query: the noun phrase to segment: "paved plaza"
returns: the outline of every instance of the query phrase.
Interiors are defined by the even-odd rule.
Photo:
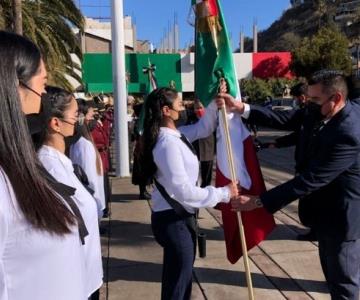
[[[150,222],[151,211],[149,202],[144,200],[138,200],[138,188],[131,185],[131,180],[113,178],[112,183],[113,196],[111,206],[111,218],[103,222],[108,225],[108,235],[103,237],[103,252],[106,282],[102,290],[102,298],[111,300],[120,299],[136,300],[141,299],[152,300],[160,299],[162,250],[153,238]],[[275,215],[277,227],[267,239],[249,252],[256,299],[276,300],[287,299],[314,299],[321,300],[330,299],[321,269],[318,254],[317,243],[297,241],[296,237],[298,233],[305,232],[298,219],[297,212],[297,203],[293,203]],[[236,265],[231,265],[226,258],[222,224],[219,212],[213,209],[201,209],[199,222],[201,229],[207,236],[207,258],[196,258],[195,266],[192,299],[226,300],[247,299],[247,291],[243,263],[242,259]],[[294,165],[293,154],[294,149],[268,149],[260,151],[259,155],[265,180],[268,188],[292,178]],[[285,133],[283,132],[265,130],[260,132],[259,136],[262,141],[268,141]]]

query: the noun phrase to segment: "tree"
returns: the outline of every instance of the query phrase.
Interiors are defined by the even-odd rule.
[[[46,62],[49,75],[49,84],[55,85],[69,89],[73,89],[65,76],[70,76],[81,82],[81,78],[76,74],[75,70],[80,70],[81,67],[72,60],[71,53],[75,54],[80,58],[82,57],[81,48],[76,35],[73,29],[77,28],[82,32],[84,27],[84,19],[80,11],[75,5],[73,0],[23,0],[22,5],[23,31],[25,36],[32,40],[40,49]],[[19,0],[2,0],[0,8],[0,29],[10,30],[14,31],[15,28],[13,10],[14,12],[13,3]]]
[[[17,34],[21,35],[23,34],[22,19],[22,0],[13,0],[14,21],[14,30]]]
[[[335,69],[343,71],[348,76],[351,72],[351,59],[348,50],[349,42],[345,36],[335,27],[323,27],[312,38],[304,38],[299,47],[295,48],[292,54],[292,61],[289,68],[298,76],[309,78],[315,71],[323,69]]]
[[[255,103],[263,103],[264,99],[268,96],[274,97],[273,96],[272,91],[268,84],[267,84],[266,80],[256,78],[254,79],[248,79],[250,80],[245,79],[241,81],[241,90],[243,94],[249,97],[250,102]]]

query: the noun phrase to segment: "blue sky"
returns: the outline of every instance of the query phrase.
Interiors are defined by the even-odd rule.
[[[193,36],[193,29],[187,22],[190,6],[190,0],[124,0],[124,14],[133,16],[136,19],[138,39],[150,40],[156,46],[160,41],[164,34],[164,29],[167,28],[169,21],[173,20],[175,11],[177,13],[180,27],[180,46],[183,47],[189,44]],[[290,0],[221,0],[222,5],[229,32],[231,33],[234,47],[238,46],[239,40],[239,33],[242,28],[247,36],[252,36],[252,25],[255,18],[258,24],[259,29],[266,29],[270,24],[281,16],[282,12],[289,7]],[[110,16],[110,6],[111,0],[80,0],[84,15],[95,17],[101,16],[106,18]],[[102,5],[102,8],[96,7],[86,7],[87,5],[98,6]]]

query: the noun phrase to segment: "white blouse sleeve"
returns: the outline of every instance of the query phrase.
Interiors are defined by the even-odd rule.
[[[97,176],[96,165],[96,154],[95,150],[90,148],[89,146],[93,146],[86,143],[84,143],[80,145],[76,145],[73,150],[72,148],[71,155],[71,159],[73,163],[80,165],[88,177],[89,183],[90,188],[94,190],[95,192],[96,186],[95,184]]]
[[[80,165],[86,174],[89,182],[89,186],[94,192],[93,198],[94,197],[97,203],[99,212],[105,208],[105,195],[104,188],[99,182],[98,177],[102,175],[97,174],[96,161],[96,152],[93,145],[89,141],[89,143],[85,142],[87,143],[77,144],[71,148],[70,156],[73,163]]]
[[[155,148],[154,153],[154,159],[162,178],[166,178],[166,183],[163,184],[166,191],[176,200],[182,204],[195,208],[212,207],[221,202],[229,203],[230,199],[230,192],[228,187],[217,188],[210,186],[203,188],[197,187],[196,185],[192,184],[185,170],[184,163],[180,149],[176,144],[170,141],[168,141],[163,144],[161,148]]]
[[[212,134],[215,130],[217,126],[217,115],[218,109],[214,100],[208,106],[204,115],[197,123],[191,125],[183,126],[178,129],[181,133],[185,135],[190,142],[203,138],[206,138]]]
[[[7,183],[2,170],[0,170],[0,200],[1,198],[0,205],[0,300],[4,300],[8,299],[7,292],[5,271],[4,269],[3,254],[8,233],[8,217],[9,213],[8,208],[11,202],[8,183]]]

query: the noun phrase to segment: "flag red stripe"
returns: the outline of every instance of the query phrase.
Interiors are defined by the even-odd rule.
[[[248,250],[260,243],[275,227],[274,217],[262,208],[249,212],[242,212],[242,217]],[[221,203],[216,207],[222,211],[223,226],[227,253],[228,260],[234,264],[239,260],[242,254],[237,214],[230,210],[230,205]],[[249,136],[244,142],[244,160],[252,182],[250,190],[242,189],[242,194],[257,195],[261,194],[266,190],[264,181],[251,136]],[[216,186],[224,186],[230,183],[230,180],[224,176],[217,167],[216,182]]]
[[[207,0],[208,4],[209,12],[210,16],[217,16],[219,15],[219,11],[218,7],[217,2],[216,0]]]

